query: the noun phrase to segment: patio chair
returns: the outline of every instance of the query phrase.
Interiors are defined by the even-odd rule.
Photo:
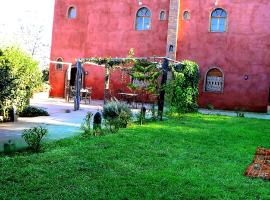
[[[88,87],[81,90],[81,100],[84,100],[85,102],[86,105],[87,101],[88,101],[90,105],[91,102],[92,88],[90,87]]]
[[[75,86],[70,86],[69,89],[68,101],[69,103],[72,98],[73,100],[76,95],[76,91]]]

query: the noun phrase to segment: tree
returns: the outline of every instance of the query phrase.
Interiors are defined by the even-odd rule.
[[[136,90],[142,94],[151,94],[157,96],[159,91],[159,78],[161,74],[161,71],[157,68],[157,63],[153,62],[150,62],[144,59],[139,59],[134,62],[134,66],[130,69],[129,74],[131,77],[133,81],[129,86],[132,90]],[[142,104],[144,104],[144,99],[140,99],[142,100]]]
[[[11,69],[9,61],[2,56],[2,52],[0,52],[1,56],[0,54],[0,113],[2,113],[4,119],[6,120],[8,117],[8,110],[12,105],[14,103],[15,95],[13,88],[17,88],[18,84],[17,85],[18,82],[14,77],[11,72]]]
[[[22,24],[20,28],[20,37],[19,39],[20,43],[25,50],[34,58],[39,61],[41,67],[44,67],[48,65],[49,56],[50,48],[49,40],[46,39],[44,35],[45,31],[44,30],[44,26],[34,25]]]
[[[11,47],[0,51],[0,70],[1,74],[0,91],[1,89],[0,96],[0,111],[4,116],[5,119],[7,119],[7,110],[13,106],[17,107],[19,111],[23,109],[29,103],[29,99],[32,97],[33,93],[37,88],[41,86],[42,82],[42,73],[38,67],[38,63],[30,56],[19,48]]]

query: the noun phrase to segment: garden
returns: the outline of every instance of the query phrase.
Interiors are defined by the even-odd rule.
[[[17,151],[11,144],[7,144],[7,151],[0,156],[0,173],[0,199],[151,199],[270,199],[270,182],[266,179],[254,179],[244,176],[246,169],[252,161],[257,147],[269,147],[269,140],[270,126],[265,120],[249,119],[242,117],[229,117],[214,115],[204,115],[197,113],[198,107],[197,103],[199,78],[199,66],[192,61],[172,62],[165,59],[161,67],[159,62],[155,62],[144,59],[135,59],[130,52],[128,59],[94,58],[82,62],[93,62],[106,67],[105,82],[109,80],[110,71],[122,65],[127,65],[124,72],[141,84],[129,83],[129,90],[154,95],[155,102],[142,100],[140,109],[135,115],[128,105],[109,96],[108,91],[109,83],[105,83],[105,103],[102,112],[88,113],[81,124],[81,135],[56,141],[42,142],[48,131],[45,127],[34,127],[23,131],[22,137],[28,145],[27,149]],[[18,112],[29,117],[29,113],[42,113],[41,109],[29,108],[27,100],[36,89],[41,86],[41,75],[34,86],[20,89],[26,92],[21,100],[15,101],[14,95],[7,99],[1,94],[6,103],[0,105],[1,113],[7,113],[5,119],[9,119],[8,110],[14,107],[18,108]],[[7,77],[11,77],[1,85],[8,88],[11,94],[18,95],[19,91],[13,91],[16,86],[18,78],[14,76],[10,66],[14,65],[2,54],[0,69],[7,74],[1,80]],[[167,73],[171,74],[171,79],[167,80]],[[40,72],[29,72],[28,74],[39,74]]]
[[[173,118],[160,122],[150,122],[141,126],[137,124],[132,125],[127,129],[120,129],[117,134],[109,134],[97,137],[93,136],[87,137],[80,136],[44,144],[42,153],[34,154],[25,152],[12,156],[0,157],[1,175],[0,199],[142,199],[269,199],[270,193],[270,182],[259,179],[253,179],[243,176],[246,169],[252,160],[257,146],[269,146],[269,139],[270,125],[263,120],[194,114],[183,114],[180,118]]]

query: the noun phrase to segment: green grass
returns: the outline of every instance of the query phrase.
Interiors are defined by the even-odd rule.
[[[0,199],[185,199],[270,199],[270,182],[257,179],[248,178],[243,176],[245,170],[252,161],[257,146],[270,147],[270,121],[262,120],[216,116],[205,116],[197,114],[189,114],[180,119],[172,119],[164,122],[152,123],[142,126],[134,126],[128,129],[123,129],[117,134],[87,139],[76,137],[46,144],[45,152],[38,154],[22,154],[12,157],[0,157]]]

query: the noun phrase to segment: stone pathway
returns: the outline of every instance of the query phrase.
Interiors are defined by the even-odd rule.
[[[199,108],[199,113],[204,114],[216,115],[220,115],[236,117],[237,115],[235,111],[230,111],[216,110],[200,109]],[[259,113],[243,112],[245,113],[245,117],[247,118],[251,118],[262,119],[270,120],[270,114],[263,113]]]
[[[13,123],[4,123],[0,124],[0,152],[3,151],[3,144],[11,140],[16,143],[16,147],[22,147],[26,145],[22,139],[21,134],[24,129],[28,129],[36,126],[40,126],[45,127],[49,130],[49,136],[45,139],[59,139],[69,137],[78,134],[80,130],[80,126],[88,111],[94,113],[102,109],[103,101],[92,101],[90,105],[81,105],[81,109],[78,111],[73,111],[73,103],[67,103],[62,99],[31,99],[31,105],[43,108],[49,112],[50,116],[46,117],[27,118],[18,118],[18,121]],[[66,113],[67,109],[71,111],[70,113]]]

